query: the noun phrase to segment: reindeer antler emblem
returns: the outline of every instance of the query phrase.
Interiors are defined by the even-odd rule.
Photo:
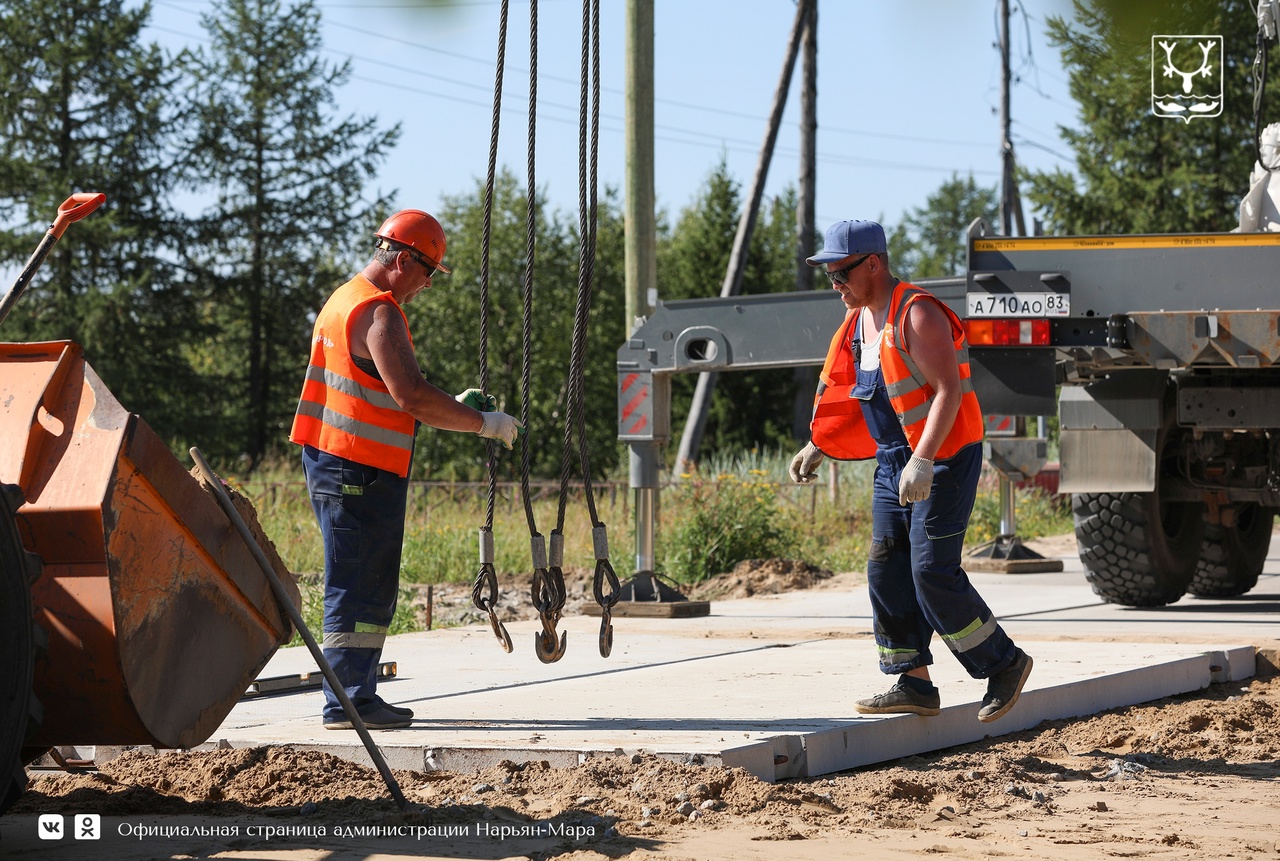
[[[1174,65],[1172,55],[1175,43],[1160,41],[1159,46],[1165,51],[1166,61],[1163,71],[1164,77],[1180,76],[1182,80],[1182,91],[1187,94],[1192,93],[1192,82],[1197,76],[1206,77],[1212,77],[1212,68],[1208,60],[1214,46],[1213,41],[1198,43],[1203,55],[1200,68],[1188,73],[1180,70]]]
[[[1151,55],[1152,111],[1157,117],[1178,118],[1188,122],[1193,118],[1220,116],[1223,103],[1223,41],[1221,36],[1199,34],[1195,35],[1153,35],[1151,39]],[[1188,56],[1193,57],[1197,46],[1201,53],[1200,64],[1192,71],[1183,71],[1175,61],[1175,53],[1189,66]],[[1174,79],[1181,82],[1180,89],[1173,84]]]

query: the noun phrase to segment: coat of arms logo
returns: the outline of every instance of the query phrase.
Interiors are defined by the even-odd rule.
[[[1152,39],[1152,111],[1158,117],[1179,118],[1189,123],[1191,118],[1219,116],[1223,111],[1223,37],[1208,35],[1154,35]]]

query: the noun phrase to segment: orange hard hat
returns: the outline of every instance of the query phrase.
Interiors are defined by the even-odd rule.
[[[442,264],[446,246],[445,234],[437,219],[424,211],[413,209],[407,209],[396,212],[386,219],[375,234],[378,239],[397,243],[411,248],[423,255],[432,266],[448,275],[451,270]]]

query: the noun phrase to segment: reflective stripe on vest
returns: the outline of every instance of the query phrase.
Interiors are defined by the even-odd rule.
[[[965,446],[982,440],[985,428],[980,407],[973,389],[968,348],[959,319],[947,306],[925,291],[900,281],[894,290],[880,346],[880,366],[891,405],[898,417],[912,450],[918,445],[935,394],[914,360],[901,346],[901,332],[911,303],[921,298],[937,302],[947,315],[952,329],[960,378],[961,404],[951,429],[935,455],[935,459],[948,459]],[[862,308],[850,312],[832,340],[822,374],[826,388],[817,395],[811,428],[813,443],[824,453],[836,459],[866,459],[875,456],[876,445],[862,419],[860,402],[849,397],[849,391],[856,379],[856,366],[849,340]]]
[[[348,330],[360,310],[374,301],[390,302],[403,317],[403,311],[392,297],[362,276],[356,276],[333,293],[315,320],[311,355],[290,436],[292,442],[309,445],[328,453],[407,477],[414,443],[415,419],[397,404],[384,382],[360,369],[352,358]]]

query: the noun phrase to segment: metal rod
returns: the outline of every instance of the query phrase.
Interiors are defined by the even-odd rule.
[[[1014,495],[1014,488],[1010,479],[1002,473],[999,477],[1000,517],[1000,536],[1015,536],[1017,529]]]
[[[339,701],[387,786],[390,793],[402,813],[408,812],[410,807],[379,749],[373,741],[367,728],[299,612],[267,558],[233,504],[220,479],[212,470],[197,447],[191,447],[190,455],[211,486],[222,509],[248,546],[266,576],[279,603],[301,636]]]

